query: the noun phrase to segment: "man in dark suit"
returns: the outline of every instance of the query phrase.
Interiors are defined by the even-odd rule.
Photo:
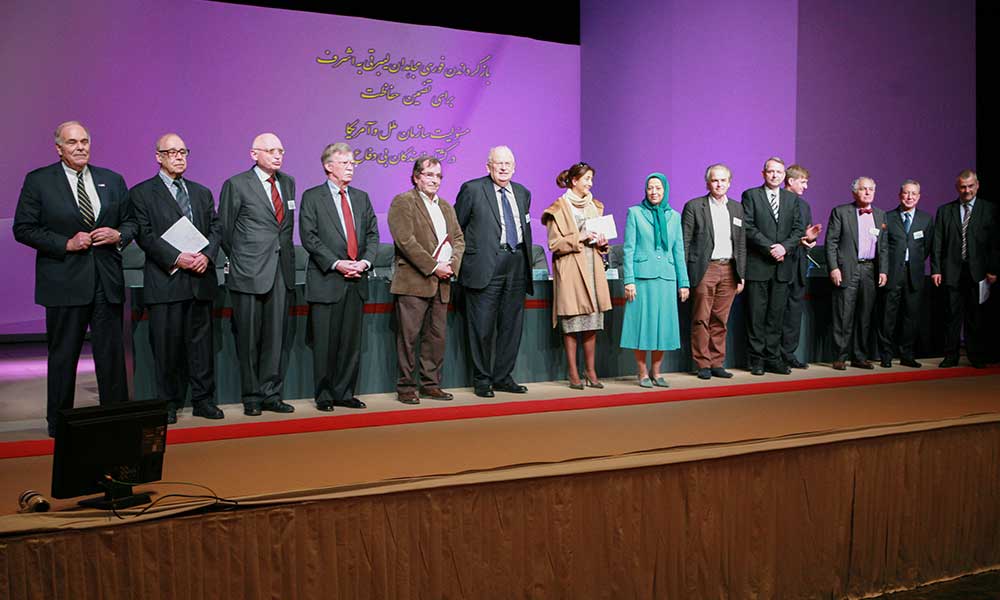
[[[800,165],[794,164],[786,169],[785,188],[796,195],[796,202],[806,233],[786,258],[795,267],[790,283],[783,318],[781,345],[782,358],[789,367],[804,369],[808,368],[808,364],[798,359],[795,354],[799,344],[804,297],[806,291],[809,260],[808,251],[816,245],[816,239],[822,228],[821,224],[812,224],[810,205],[802,197],[808,187],[809,171]]]
[[[511,180],[515,169],[514,155],[507,146],[498,146],[490,150],[487,164],[488,176],[465,182],[459,191],[455,208],[466,241],[465,262],[459,280],[466,292],[466,312],[470,349],[474,370],[474,389],[477,396],[491,398],[495,391],[526,393],[528,388],[515,382],[512,376],[521,339],[525,295],[533,292],[531,264],[530,190]],[[494,359],[494,335],[496,339]]]
[[[1000,241],[997,229],[997,212],[992,204],[977,198],[979,186],[977,174],[970,170],[964,170],[958,176],[956,186],[959,198],[942,206],[937,210],[931,257],[932,282],[937,286],[944,285],[947,297],[943,360],[939,367],[957,366],[959,357],[960,328],[964,325],[967,356],[973,367],[980,368],[985,367],[990,343],[985,329],[986,323],[985,305],[979,302],[980,286],[992,286],[1000,269]]]
[[[149,312],[149,331],[154,360],[155,376],[158,398],[168,403],[168,423],[175,423],[177,410],[182,407],[190,383],[193,415],[211,419],[221,419],[225,415],[216,405],[215,396],[212,308],[218,287],[215,270],[215,261],[221,239],[221,229],[211,192],[205,187],[184,177],[189,151],[179,135],[168,133],[157,139],[155,156],[160,168],[156,175],[132,188],[129,196],[138,226],[137,242],[146,254],[142,295]],[[182,251],[163,239],[163,235],[181,219],[187,219],[208,241],[207,245],[197,250]]]
[[[354,396],[360,365],[364,303],[368,296],[368,276],[378,248],[379,236],[377,220],[367,193],[350,185],[354,172],[353,150],[345,143],[329,144],[322,153],[321,160],[328,181],[308,190],[302,195],[301,230],[302,244],[309,254],[306,278],[306,299],[310,305],[309,332],[314,360],[315,400],[319,411],[333,411],[335,405],[351,408],[366,408],[365,403]]]
[[[122,309],[124,290],[120,250],[132,240],[136,229],[129,210],[126,186],[122,176],[112,171],[90,165],[90,133],[77,121],[61,123],[55,130],[55,146],[61,161],[27,173],[18,201],[13,222],[13,233],[17,241],[36,249],[35,280],[35,302],[45,307],[48,351],[47,402],[48,434],[54,437],[58,410],[73,407],[77,366],[88,325],[90,329],[100,403],[107,404],[129,400],[122,334]]]
[[[790,282],[797,266],[787,256],[800,242],[804,229],[795,194],[780,188],[785,175],[784,161],[774,156],[766,161],[762,172],[764,185],[743,191],[742,198],[747,245],[747,280],[748,350],[750,367],[752,375],[763,375],[765,371],[781,374],[790,374],[790,369],[781,358],[781,343],[783,316]]]
[[[397,355],[400,374],[397,383],[397,399],[404,404],[419,404],[416,368],[415,345],[420,337],[420,396],[440,400],[451,400],[453,395],[441,389],[441,372],[445,354],[447,310],[451,295],[451,277],[459,272],[465,243],[454,209],[437,195],[442,179],[442,167],[439,159],[424,157],[415,161],[411,180],[415,187],[394,198],[388,211],[388,221],[395,247],[396,267],[390,290],[395,295],[398,320]]]
[[[688,275],[694,295],[691,338],[692,355],[699,379],[708,379],[712,377],[731,378],[732,374],[724,368],[728,316],[735,296],[743,291],[746,268],[746,244],[742,206],[726,197],[732,177],[729,168],[721,163],[708,167],[705,177],[709,194],[690,200],[682,211],[682,226]]]
[[[907,178],[901,185],[899,195],[900,205],[886,214],[888,250],[887,285],[881,292],[880,318],[877,323],[877,329],[881,366],[887,368],[892,367],[893,346],[899,347],[900,365],[917,368],[921,366],[915,359],[913,347],[916,335],[924,284],[924,264],[931,251],[933,236],[933,220],[929,214],[916,208],[920,198],[920,183]]]
[[[262,409],[285,414],[294,412],[294,407],[280,399],[290,341],[286,340],[289,307],[294,289],[294,250],[292,242],[295,206],[295,182],[293,177],[280,172],[285,151],[279,138],[271,133],[262,133],[253,140],[250,155],[255,164],[251,169],[233,176],[224,183],[220,194],[219,219],[222,225],[222,245],[228,257],[227,285],[233,306],[232,324],[240,366],[241,395],[246,416],[260,416]]]
[[[866,369],[874,368],[868,357],[868,342],[871,319],[876,297],[876,287],[884,287],[887,281],[888,245],[885,239],[886,216],[883,210],[871,206],[874,199],[876,185],[873,179],[860,176],[851,184],[855,202],[835,207],[831,213],[826,239],[826,249],[830,280],[834,286],[832,299],[833,315],[834,369],[845,370],[848,357],[852,367]]]

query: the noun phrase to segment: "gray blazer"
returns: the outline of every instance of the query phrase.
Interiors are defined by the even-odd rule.
[[[691,289],[696,287],[706,272],[711,255],[714,249],[714,226],[712,221],[709,196],[705,195],[691,200],[684,206],[682,214],[682,224],[686,262]],[[743,223],[743,212],[742,205],[729,199],[727,205],[730,235],[732,242],[734,263],[738,283],[745,278],[746,266],[746,238]]]
[[[277,268],[281,269],[286,287],[289,291],[294,288],[294,250],[292,241],[294,222],[295,179],[278,171],[276,177],[285,207],[283,220],[279,227],[270,198],[252,169],[234,176],[224,183],[220,194],[219,219],[222,224],[222,246],[229,259],[229,268],[226,280],[227,288],[234,291],[253,294],[263,294],[271,290]]]

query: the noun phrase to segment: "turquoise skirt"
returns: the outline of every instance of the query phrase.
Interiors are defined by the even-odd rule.
[[[637,297],[631,302],[626,301],[620,345],[623,348],[660,351],[673,350],[680,348],[676,280],[656,279],[635,279]]]

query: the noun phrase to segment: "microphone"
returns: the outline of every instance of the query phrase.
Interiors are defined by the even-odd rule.
[[[19,508],[18,513],[48,512],[50,508],[50,504],[48,500],[38,492],[33,490],[26,490],[20,494],[18,501]]]

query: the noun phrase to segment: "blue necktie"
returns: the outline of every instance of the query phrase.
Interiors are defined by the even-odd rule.
[[[506,229],[506,242],[513,250],[517,245],[517,233],[515,219],[507,197],[505,188],[500,188],[504,222]]]
[[[911,223],[911,216],[909,212],[905,212],[903,215],[904,219],[904,226],[906,233],[910,233]]]

